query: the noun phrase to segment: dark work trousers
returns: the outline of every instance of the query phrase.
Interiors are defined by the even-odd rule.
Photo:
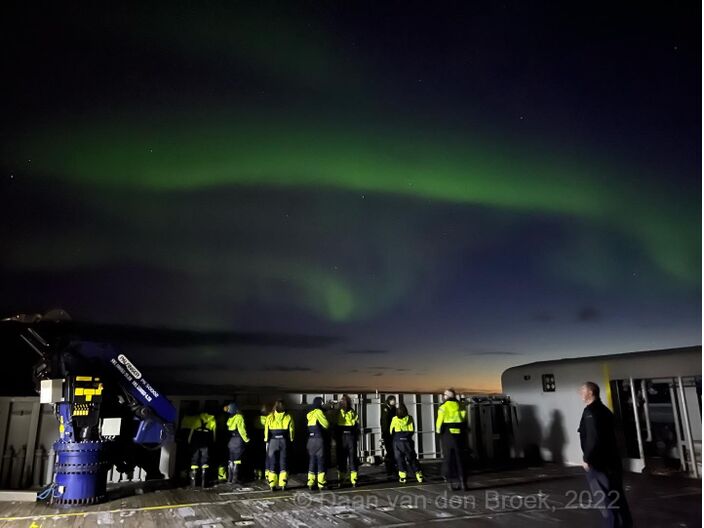
[[[344,431],[338,438],[337,447],[337,458],[338,470],[342,473],[346,473],[349,467],[349,471],[358,471],[357,456],[357,440],[355,432],[348,432]]]
[[[240,437],[238,434],[231,437],[228,443],[229,457],[229,461],[233,462],[241,460],[245,450],[245,443],[241,436]]]
[[[629,528],[633,526],[630,510],[628,506],[623,488],[622,473],[620,470],[611,470],[599,471],[591,467],[586,473],[587,480],[592,493],[591,502],[594,507],[598,508],[602,518],[602,526],[610,528]]]
[[[395,438],[393,443],[395,456],[399,471],[409,473],[407,472],[418,473],[421,469],[416,454],[413,440],[409,438],[402,438]]]
[[[277,474],[283,471],[287,471],[287,441],[285,437],[275,437],[269,439],[268,443],[267,458],[267,469]]]
[[[456,479],[463,485],[466,483],[465,474],[462,434],[452,434],[447,429],[442,433],[443,459],[443,475],[448,481]]]
[[[208,467],[209,455],[209,446],[205,445],[193,447],[192,453],[191,462],[192,469],[206,467]]]
[[[384,435],[382,439],[383,441],[385,453],[384,460],[385,467],[387,475],[392,476],[396,468],[393,440],[391,435]]]
[[[324,437],[313,435],[308,437],[307,448],[309,459],[308,472],[317,474],[318,473],[326,473],[325,448]]]

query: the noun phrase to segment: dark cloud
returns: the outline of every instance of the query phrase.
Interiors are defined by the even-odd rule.
[[[43,335],[72,337],[85,340],[94,340],[108,342],[116,345],[133,344],[152,346],[185,347],[212,345],[228,345],[293,348],[321,348],[340,341],[339,337],[295,334],[256,332],[203,331],[131,325],[91,323],[80,321],[63,321],[59,323],[48,321],[36,322],[32,326]],[[8,320],[0,325],[0,336],[18,334],[27,324]]]
[[[407,372],[411,370],[412,369],[406,368],[389,367],[385,366],[372,366],[374,367],[369,367],[367,370],[371,372],[375,371],[394,372]]]
[[[345,354],[358,355],[379,355],[388,354],[391,350],[379,349],[356,349],[352,350],[345,350]]]
[[[384,373],[382,372],[378,372],[372,375],[375,377],[379,377],[384,375]]]
[[[471,356],[519,356],[522,354],[519,352],[511,352],[499,350],[485,350],[487,351],[473,352],[468,353]]]
[[[181,372],[206,371],[224,371],[232,368],[232,364],[198,362],[197,364],[164,365],[144,364],[140,364],[140,366],[147,370],[154,370],[157,376],[162,372],[175,373]],[[241,372],[249,370],[244,367],[238,367],[236,371]]]
[[[266,372],[313,372],[316,370],[309,367],[295,366],[266,366],[268,367],[263,367],[258,370]]]
[[[476,350],[468,351],[469,355],[476,356],[512,356],[521,355],[521,353],[512,351],[496,350],[485,350],[480,349]]]
[[[578,322],[594,322],[599,320],[602,318],[602,314],[600,310],[593,306],[584,306],[579,309],[576,317]]]
[[[554,316],[550,313],[548,312],[542,311],[533,315],[532,319],[535,321],[540,322],[549,322],[553,320],[554,320]]]

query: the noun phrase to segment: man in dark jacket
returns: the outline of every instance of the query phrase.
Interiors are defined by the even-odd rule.
[[[592,382],[585,382],[580,389],[580,394],[586,405],[579,426],[580,441],[583,454],[583,466],[586,471],[587,479],[593,495],[591,504],[600,509],[605,527],[632,527],[632,521],[622,484],[622,472],[621,459],[616,441],[614,417],[611,411],[600,401],[600,391],[598,385]]]
[[[390,394],[381,405],[381,415],[380,419],[381,433],[385,453],[384,460],[387,476],[393,476],[395,472],[395,462],[392,436],[390,432],[390,426],[393,419],[396,415],[396,397]]]

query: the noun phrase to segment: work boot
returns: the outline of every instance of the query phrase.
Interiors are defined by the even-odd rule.
[[[272,492],[275,491],[278,485],[278,479],[277,475],[273,471],[269,471],[268,474],[268,483]]]
[[[228,461],[227,472],[227,482],[231,484],[233,483],[235,479],[234,474],[234,464],[231,460],[229,463]]]
[[[208,466],[203,466],[201,469],[201,488],[204,489],[206,488],[208,483],[207,478],[207,476]]]
[[[326,474],[325,472],[321,472],[317,474],[318,490],[323,491],[327,486],[326,478]]]
[[[263,479],[263,471],[260,469],[256,469],[255,468],[254,473],[255,480],[259,480]]]
[[[423,481],[423,475],[421,471],[417,471],[415,474],[416,479],[418,483],[422,483]]]
[[[287,471],[281,471],[279,474],[279,487],[281,491],[285,491],[287,483]]]
[[[399,479],[399,483],[404,484],[407,482],[407,473],[404,471],[399,471],[398,474]]]
[[[358,473],[357,471],[351,471],[350,474],[350,482],[352,486],[353,487],[357,487],[357,483]]]
[[[196,465],[195,467],[191,467],[190,474],[189,472],[190,486],[192,487],[196,487],[197,476],[198,472],[198,468]]]
[[[314,491],[316,487],[316,477],[315,473],[311,472],[309,472],[307,478],[307,486],[310,491]]]

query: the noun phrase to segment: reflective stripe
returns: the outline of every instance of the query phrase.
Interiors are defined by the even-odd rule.
[[[286,429],[270,429],[269,432],[270,438],[279,439],[288,437],[288,430]]]
[[[409,441],[413,439],[413,432],[411,431],[397,431],[393,433],[393,438],[395,441],[398,440]]]
[[[321,437],[323,436],[322,432],[322,428],[320,426],[316,425],[317,426],[309,426],[308,429],[309,433],[309,437]]]

